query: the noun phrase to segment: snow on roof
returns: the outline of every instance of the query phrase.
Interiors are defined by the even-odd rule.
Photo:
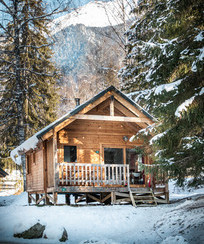
[[[12,159],[15,163],[20,165],[22,163],[21,161],[21,157],[20,153],[28,151],[32,149],[35,149],[39,141],[40,137],[53,128],[62,121],[66,119],[63,118],[67,118],[70,114],[72,111],[70,113],[70,111],[64,115],[47,126],[45,127],[35,134],[20,145],[18,147],[11,151],[10,155]],[[83,105],[82,103],[81,107]]]
[[[35,134],[20,145],[18,147],[11,151],[10,155],[13,161],[17,164],[21,164],[21,157],[20,153],[24,152],[24,153],[32,149],[35,149],[41,137],[61,123],[70,117],[76,114],[88,105],[92,103],[105,94],[109,91],[114,91],[130,103],[139,110],[146,116],[152,120],[155,120],[150,114],[128,97],[113,86],[111,86],[106,89],[102,91],[92,98],[84,103],[76,107],[71,111],[70,111],[63,116],[58,119],[47,126]]]

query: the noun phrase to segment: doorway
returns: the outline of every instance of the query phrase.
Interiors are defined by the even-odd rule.
[[[133,148],[126,148],[126,164],[129,164],[130,182],[130,184],[135,185],[144,185],[145,183],[145,179],[144,170],[142,166],[143,163],[144,165],[144,159],[142,156],[142,155],[137,154],[135,149]]]
[[[118,146],[116,149],[114,146],[110,147],[109,148],[108,145],[103,147],[104,159],[104,164],[127,164],[129,165],[130,183],[132,185],[145,185],[145,175],[144,170],[142,166],[144,163],[144,158],[141,154],[140,156],[133,147],[121,146],[122,147]],[[111,170],[111,177],[115,175],[113,173]]]

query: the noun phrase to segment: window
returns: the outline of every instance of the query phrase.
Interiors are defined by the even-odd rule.
[[[32,155],[33,155],[33,163],[36,164],[36,153],[34,151]]]
[[[123,149],[121,148],[104,148],[104,160],[105,164],[123,164]]]
[[[75,146],[64,146],[64,162],[77,162],[77,147]]]
[[[27,161],[26,159],[27,163],[27,174],[30,174],[31,172],[31,155],[27,155]]]

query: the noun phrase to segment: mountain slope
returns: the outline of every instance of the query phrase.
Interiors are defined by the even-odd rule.
[[[72,25],[75,25],[82,24],[88,27],[104,27],[112,25],[114,26],[116,25],[123,24],[125,18],[126,21],[129,17],[130,7],[127,3],[125,4],[124,5],[124,14],[122,11],[122,7],[117,0],[114,1],[106,2],[97,1],[91,2],[66,15],[60,17],[56,19],[52,22],[51,27],[52,35],[53,35],[62,30]]]
[[[118,87],[119,83],[117,76],[118,71],[121,67],[125,55],[124,50],[124,44],[125,40],[123,36],[125,29],[125,25],[127,21],[128,13],[130,9],[129,5],[124,7],[127,12],[122,12],[123,8],[119,4],[118,0],[107,2],[96,1],[91,2],[73,12],[55,19],[50,26],[52,36],[54,41],[53,43],[54,59],[62,75],[60,83],[62,101],[60,110],[61,114],[60,115],[67,111],[68,108],[73,108],[74,104],[74,97],[80,97],[82,102],[97,93],[101,90],[112,84]]]

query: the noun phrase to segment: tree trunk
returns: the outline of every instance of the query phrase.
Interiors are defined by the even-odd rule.
[[[16,98],[18,102],[17,103],[17,116],[18,122],[17,133],[19,144],[22,144],[25,140],[24,122],[23,99],[23,86],[21,76],[21,65],[20,46],[20,37],[19,28],[18,11],[19,1],[15,0],[14,4],[14,8],[13,19],[15,35],[14,38],[14,47],[15,63],[14,68],[16,84]],[[25,156],[23,157],[22,155],[21,159],[22,159],[23,174],[24,188],[24,192],[26,189],[26,181],[25,162]]]

